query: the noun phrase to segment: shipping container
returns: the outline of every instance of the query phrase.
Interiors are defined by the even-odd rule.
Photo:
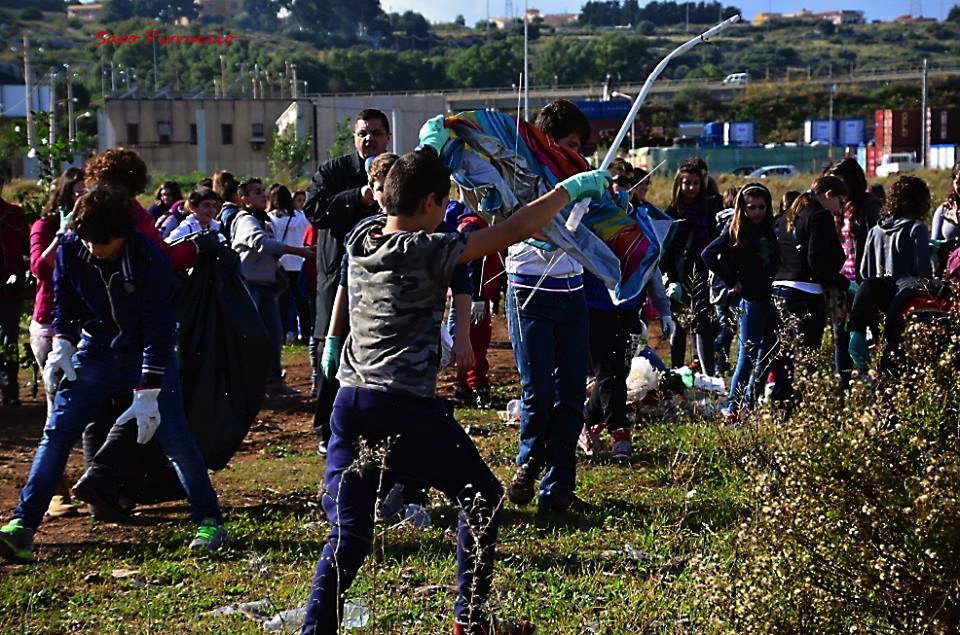
[[[921,122],[920,109],[914,108],[912,109],[887,109],[883,111],[883,140],[876,145],[887,149],[908,147],[918,151],[921,144],[921,135],[920,128]]]
[[[882,146],[885,144],[886,140],[883,135],[884,128],[885,114],[885,110],[876,110],[874,117],[874,141],[876,146]]]
[[[832,139],[833,135],[831,129],[832,128],[830,120],[826,119],[807,119],[804,124],[804,142],[809,144],[818,141],[829,143]]]
[[[865,173],[868,178],[876,178],[876,170],[879,163],[880,155],[880,148],[876,146],[867,146],[866,151],[866,158]]]
[[[724,145],[751,145],[755,144],[755,125],[753,121],[724,122]]]
[[[703,136],[707,125],[703,122],[678,122],[677,127],[677,136],[682,137],[686,137],[699,138]]]
[[[588,117],[586,118],[593,120],[602,118],[602,111],[604,102],[597,100],[582,100],[572,102]]]
[[[955,145],[960,144],[960,108],[954,107],[947,108],[932,108],[928,109],[927,129],[928,133],[928,145]]]
[[[928,148],[927,167],[931,169],[951,169],[956,161],[957,157],[957,146],[948,144],[933,145]]]
[[[607,101],[601,102],[601,114],[603,119],[620,119],[621,121],[626,118],[632,105],[632,102],[621,99]]]
[[[838,146],[853,147],[858,146],[864,143],[864,119],[840,119],[836,121],[836,128],[834,141]]]

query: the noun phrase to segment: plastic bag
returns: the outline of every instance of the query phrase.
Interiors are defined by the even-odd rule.
[[[638,356],[631,359],[630,371],[626,380],[627,386],[627,402],[637,402],[643,400],[649,392],[657,390],[659,386],[659,375],[647,358]]]

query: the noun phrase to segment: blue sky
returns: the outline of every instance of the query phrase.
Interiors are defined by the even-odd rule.
[[[758,12],[771,10],[783,13],[789,13],[805,8],[815,12],[831,10],[839,8],[865,11],[868,20],[888,20],[910,12],[912,7],[919,8],[923,16],[943,18],[952,6],[960,0],[830,0],[746,0],[740,2],[725,0],[724,4],[741,7],[745,18],[750,19]],[[381,5],[387,12],[413,10],[421,13],[431,21],[452,21],[457,14],[463,14],[468,24],[472,25],[487,16],[487,6],[492,17],[503,16],[507,0],[478,0],[456,3],[433,0],[381,0]],[[543,13],[554,13],[577,12],[583,0],[528,0],[529,7],[538,9]],[[522,9],[525,0],[512,0],[517,15]]]

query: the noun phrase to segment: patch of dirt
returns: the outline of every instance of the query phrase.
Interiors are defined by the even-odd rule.
[[[267,399],[231,464],[256,460],[268,445],[282,445],[300,452],[313,452],[317,446],[312,424],[316,402],[310,395],[310,367],[305,349],[300,349],[285,361],[288,384],[301,391],[300,397]],[[30,371],[20,371],[22,406],[0,407],[0,515],[5,522],[16,505],[20,490],[24,486],[42,431],[46,413],[46,403],[42,388],[36,397],[32,396]],[[64,518],[46,518],[38,533],[38,557],[41,561],[59,558],[96,543],[127,544],[135,543],[143,525],[161,523],[187,524],[189,513],[186,501],[181,501],[137,508],[136,525],[103,527],[94,525],[84,510],[80,516]],[[491,385],[496,386],[516,386],[518,379],[504,319],[502,315],[494,317],[493,335],[489,356]],[[215,473],[213,480],[228,519],[232,508],[248,507],[252,498],[260,498],[260,492],[226,491],[218,487]],[[67,485],[72,485],[83,474],[83,458],[79,440],[69,457],[65,473]],[[440,373],[439,394],[446,396],[452,395],[457,375],[451,368]],[[7,566],[0,562],[0,569]]]

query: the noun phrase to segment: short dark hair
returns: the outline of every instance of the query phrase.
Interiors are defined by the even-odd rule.
[[[205,177],[198,182],[196,187],[204,187],[212,189],[213,185],[213,179],[209,177]]]
[[[249,195],[251,187],[256,184],[262,185],[261,179],[257,178],[250,178],[239,184],[238,188],[238,192],[241,197],[245,197]]]
[[[584,144],[589,141],[592,133],[590,121],[582,111],[574,104],[568,100],[560,99],[547,104],[538,114],[534,123],[535,127],[555,141],[576,133]]]
[[[207,200],[213,200],[222,204],[223,200],[217,192],[211,188],[207,187],[198,187],[189,194],[188,202],[191,207],[197,206]]]
[[[354,125],[358,122],[364,120],[378,119],[382,121],[384,128],[388,134],[391,132],[389,119],[387,117],[382,111],[378,109],[369,108],[361,111],[355,118]]]
[[[222,197],[225,202],[232,202],[234,198],[238,193],[240,184],[235,180],[227,180],[222,185]]]
[[[403,155],[396,161],[387,174],[384,185],[384,205],[387,215],[413,216],[424,197],[432,194],[439,205],[450,192],[450,172],[431,147]]]
[[[129,190],[120,186],[98,185],[88,191],[79,199],[70,225],[80,239],[97,244],[105,244],[116,238],[127,237],[133,233],[136,225],[136,217],[130,203]]]

